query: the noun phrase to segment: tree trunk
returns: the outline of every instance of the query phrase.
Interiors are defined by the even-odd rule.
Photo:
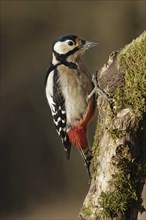
[[[108,63],[101,68],[97,74],[97,78],[98,84],[102,90],[109,94],[110,98],[102,96],[97,96],[97,102],[98,118],[94,141],[92,149],[93,157],[90,168],[92,177],[89,191],[78,216],[78,220],[136,220],[138,215],[138,211],[143,210],[141,195],[146,175],[146,107],[145,103],[146,93],[146,57],[145,52],[146,36],[146,32],[145,32],[131,43],[118,52],[114,52],[110,55]]]

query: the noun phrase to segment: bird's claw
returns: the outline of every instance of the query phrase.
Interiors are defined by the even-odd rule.
[[[97,94],[101,96],[103,96],[108,99],[109,98],[111,98],[98,86],[97,79],[97,74],[95,73],[93,73],[92,77],[92,81],[94,85],[94,88],[91,92],[87,97],[87,101],[95,94]]]

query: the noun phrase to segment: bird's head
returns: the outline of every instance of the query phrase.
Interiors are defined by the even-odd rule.
[[[55,64],[58,62],[63,62],[64,60],[69,61],[76,62],[81,56],[87,50],[92,47],[96,46],[99,43],[93,42],[92,42],[80,39],[80,38],[75,35],[65,35],[67,36],[63,36],[59,37],[54,43],[53,46],[53,64]]]

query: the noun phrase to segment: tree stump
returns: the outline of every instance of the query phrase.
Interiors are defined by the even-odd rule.
[[[113,52],[109,57],[108,63],[103,66],[97,73],[97,81],[100,88],[106,92],[111,97],[108,99],[103,96],[97,96],[97,104],[98,118],[94,141],[92,149],[93,157],[90,168],[92,177],[89,191],[86,197],[77,219],[82,220],[136,220],[138,215],[138,211],[143,211],[141,195],[146,175],[146,106],[145,102],[146,96],[146,56],[145,52],[146,38],[146,31],[143,34],[124,47],[121,51]]]

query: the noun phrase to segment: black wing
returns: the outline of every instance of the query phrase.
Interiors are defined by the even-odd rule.
[[[56,130],[61,139],[61,140],[64,145],[64,151],[65,149],[67,159],[69,159],[70,158],[71,144],[69,140],[69,138],[66,132],[66,116],[65,105],[65,101],[63,96],[60,90],[60,87],[58,79],[58,76],[57,67],[54,71],[54,76],[53,91],[53,95],[52,100],[53,98],[53,103],[52,114],[54,123],[56,127]]]

